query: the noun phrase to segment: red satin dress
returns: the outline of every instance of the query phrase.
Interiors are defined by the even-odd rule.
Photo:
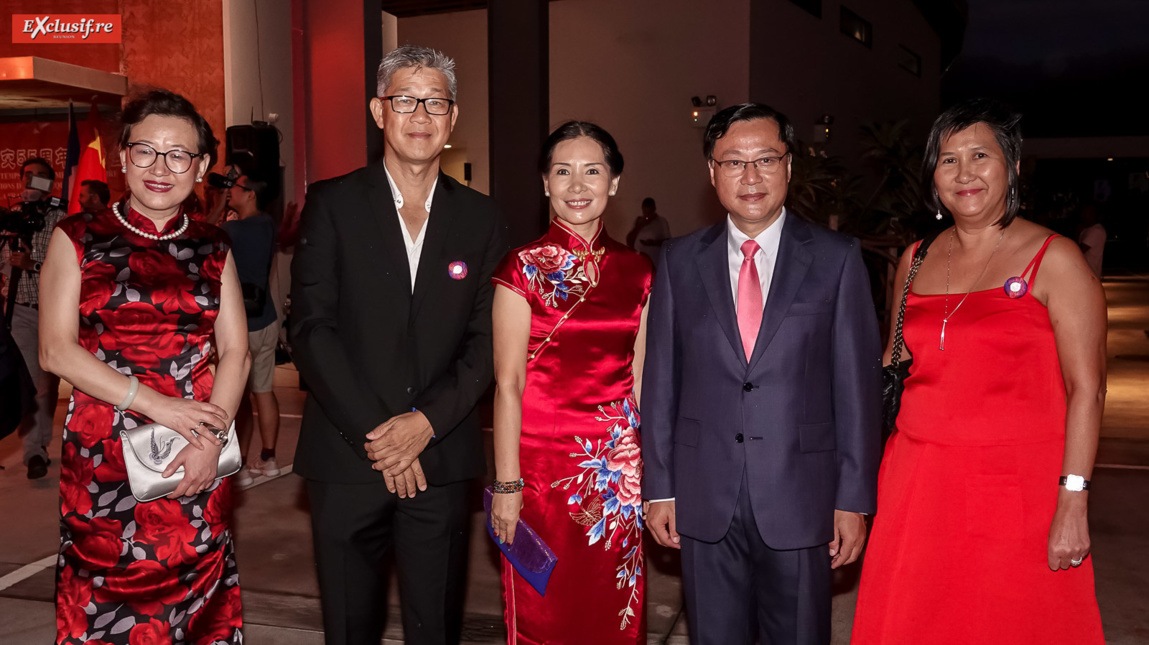
[[[1002,286],[972,293],[946,325],[944,351],[938,347],[946,299],[941,295],[909,295],[903,327],[906,345],[913,356],[895,432],[887,444],[879,476],[877,512],[865,558],[851,641],[854,645],[927,643],[934,644],[1086,645],[1104,643],[1090,557],[1080,567],[1054,572],[1047,565],[1047,540],[1058,497],[1065,439],[1066,394],[1049,312],[1031,293],[1050,237],[1023,273],[1029,291],[1012,299]],[[951,310],[961,298],[950,295]]]
[[[528,299],[532,315],[522,412],[520,463],[526,485],[522,517],[558,556],[544,598],[528,585],[504,558],[502,579],[508,642],[513,645],[596,643],[645,643],[640,437],[632,368],[635,341],[653,278],[650,260],[607,237],[602,227],[588,243],[556,219],[543,237],[506,255],[492,281]]]
[[[149,421],[132,412],[121,413],[108,403],[76,390],[72,394],[64,427],[60,489],[61,540],[56,580],[57,644],[136,645],[145,643],[234,644],[243,643],[240,589],[230,527],[232,478],[221,479],[198,495],[140,503],[133,497],[127,479],[120,431]],[[81,214],[64,219],[58,226],[72,241],[81,271],[78,344],[108,365],[165,395],[208,400],[214,383],[207,359],[219,306],[223,271],[230,244],[219,228],[193,221],[184,233],[169,241],[156,241],[133,234],[108,210],[98,214]],[[175,217],[159,232],[149,219],[133,211],[126,218],[134,227],[157,236],[173,232],[183,221]]]

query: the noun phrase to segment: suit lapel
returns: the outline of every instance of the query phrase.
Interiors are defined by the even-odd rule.
[[[380,262],[385,268],[385,279],[389,279],[405,297],[402,304],[406,307],[410,300],[410,271],[402,229],[399,224],[398,217],[390,187],[384,174],[383,162],[379,161],[372,169],[368,195],[371,209],[367,217],[373,221],[374,232],[377,234]]]
[[[431,211],[425,224],[427,228],[419,261],[410,315],[411,320],[415,320],[428,293],[436,290],[442,281],[448,279],[448,267],[443,258],[445,244],[454,227],[451,221],[455,210],[453,206],[453,192],[446,177],[441,172],[435,187]]]
[[[697,264],[705,288],[720,325],[740,361],[746,362],[738,328],[731,288],[726,239],[726,219],[718,223],[702,239],[703,246],[697,257]]]
[[[787,211],[787,217],[783,224],[778,254],[763,315],[763,319],[749,365],[751,370],[764,353],[781,324],[792,302],[799,291],[802,283],[813,260],[813,255],[808,246],[814,240],[808,225],[792,212]]]

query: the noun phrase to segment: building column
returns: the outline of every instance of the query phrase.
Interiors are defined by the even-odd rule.
[[[538,155],[549,130],[549,3],[545,0],[491,0],[488,6],[489,142],[490,192],[507,218],[509,242],[514,246],[522,245],[538,237],[545,229],[548,219],[548,209],[537,168]]]

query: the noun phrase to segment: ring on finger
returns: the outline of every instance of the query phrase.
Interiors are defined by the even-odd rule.
[[[1070,562],[1071,566],[1076,567],[1080,566],[1082,563],[1084,559],[1084,557],[1076,559],[1071,559]]]

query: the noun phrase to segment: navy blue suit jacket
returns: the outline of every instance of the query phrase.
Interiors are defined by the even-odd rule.
[[[873,514],[876,509],[876,478],[880,455],[881,346],[868,278],[857,239],[811,225],[790,212],[783,223],[779,251],[752,357],[745,359],[737,323],[728,264],[726,221],[664,244],[650,303],[642,397],[643,494],[646,499],[676,498],[677,531],[707,543],[722,539],[731,523],[745,471],[757,527],[765,543],[775,549],[806,548],[833,540],[833,509]]]

